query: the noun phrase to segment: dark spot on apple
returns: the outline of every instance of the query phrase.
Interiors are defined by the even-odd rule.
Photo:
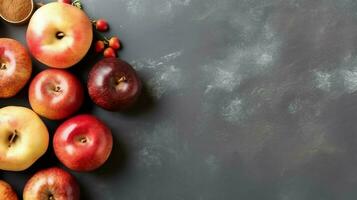
[[[59,40],[63,39],[65,36],[66,35],[62,32],[58,31],[56,34],[56,38]]]

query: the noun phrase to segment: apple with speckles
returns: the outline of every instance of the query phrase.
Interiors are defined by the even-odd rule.
[[[27,182],[24,188],[23,193],[23,200],[80,200],[80,191],[79,186],[77,182],[73,176],[69,173],[62,169],[57,167],[53,167],[39,171],[32,176]]]
[[[84,98],[84,93],[82,85],[80,81],[74,75],[67,71],[62,69],[46,69],[35,76],[30,85],[29,90],[29,101],[31,106],[34,111],[40,115],[49,119],[56,120],[60,120],[68,117],[75,113],[81,106],[83,102]]]
[[[0,199],[5,200],[18,200],[17,194],[16,193],[10,185],[6,182],[2,180],[0,180]]]
[[[69,4],[58,2],[52,2],[41,7],[35,12],[30,20],[26,34],[26,38],[29,49],[32,54],[37,60],[50,67],[57,68],[68,68],[79,62],[87,53],[91,45],[93,37],[93,31],[92,24],[85,12],[78,8]]]
[[[19,42],[15,40],[8,38],[0,38],[0,98],[9,98],[15,96],[26,84],[30,78],[32,71],[32,64],[30,56],[27,51],[25,47]]]

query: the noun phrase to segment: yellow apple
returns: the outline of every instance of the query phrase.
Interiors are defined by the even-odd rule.
[[[86,14],[80,9],[69,4],[53,2],[40,7],[33,15],[29,23],[26,35],[27,43],[30,51],[35,58],[41,62],[51,67],[58,68],[67,68],[72,66],[79,62],[87,53],[91,45],[93,37],[92,23]]]
[[[11,171],[21,171],[26,169],[29,167],[39,158],[45,153],[48,147],[49,140],[49,136],[47,128],[43,122],[36,113],[29,109],[24,107],[13,106],[9,106],[0,109],[0,169]]]

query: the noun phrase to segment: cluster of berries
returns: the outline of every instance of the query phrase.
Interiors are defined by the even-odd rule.
[[[109,39],[103,36],[98,33],[97,35],[101,38],[100,40],[96,41],[95,46],[95,50],[98,54],[99,53],[103,52],[104,57],[115,57],[117,56],[117,52],[120,48],[121,47],[119,38],[115,36],[114,36]],[[105,32],[108,31],[109,27],[108,23],[107,21],[103,19],[101,19],[93,21],[93,24],[96,30],[101,32]]]

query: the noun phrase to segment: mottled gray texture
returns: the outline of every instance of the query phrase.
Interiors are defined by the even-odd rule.
[[[91,105],[88,100],[82,112],[93,112],[110,125],[115,135],[115,142],[113,155],[105,166],[94,173],[75,173],[82,187],[83,199],[126,200],[295,200],[353,200],[357,198],[357,122],[357,1],[350,0],[107,0],[83,0],[87,12],[93,17],[102,17],[111,22],[111,34],[117,34],[122,39],[124,47],[119,56],[133,64],[145,83],[145,92],[136,109],[126,113],[111,113]],[[15,185],[19,194],[26,179],[37,170],[57,163],[51,151],[32,168],[22,173],[3,173],[3,178]],[[0,22],[0,37],[14,37],[24,42],[24,27],[13,27]],[[97,58],[91,56],[71,70],[85,81],[88,71]],[[13,100],[1,100],[0,105],[28,105],[25,90]],[[52,132],[58,123],[46,121]],[[36,72],[44,67],[36,63]]]

